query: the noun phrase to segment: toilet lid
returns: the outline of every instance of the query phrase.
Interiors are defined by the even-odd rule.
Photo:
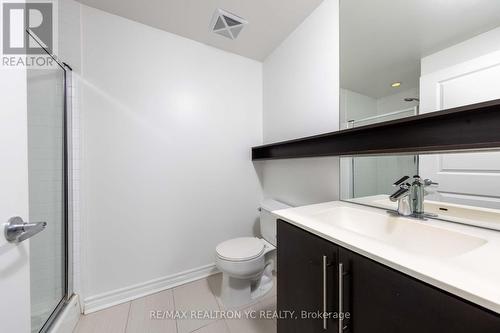
[[[252,237],[245,237],[241,238],[237,238],[228,240],[221,243],[216,247],[216,251],[219,258],[231,261],[241,261],[250,260],[259,257],[263,253],[265,248],[264,244],[260,239]]]

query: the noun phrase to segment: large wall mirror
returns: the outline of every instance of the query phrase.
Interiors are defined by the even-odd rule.
[[[341,128],[351,128],[500,98],[500,1],[496,0],[340,0],[340,15],[341,93],[340,120]],[[446,217],[459,207],[479,207],[484,210],[500,208],[500,152],[469,152],[456,154],[412,155],[342,158],[341,169],[342,198],[380,207],[391,207],[386,198],[394,189],[392,185],[399,177],[418,175],[440,183],[430,188],[426,206]]]

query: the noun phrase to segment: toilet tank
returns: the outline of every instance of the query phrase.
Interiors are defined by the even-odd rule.
[[[260,226],[262,237],[267,241],[276,247],[276,216],[272,214],[272,211],[282,209],[290,208],[292,207],[281,202],[271,199],[266,199],[261,203],[260,218]]]

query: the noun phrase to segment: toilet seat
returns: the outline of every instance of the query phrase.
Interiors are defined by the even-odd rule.
[[[221,243],[216,247],[216,252],[218,257],[223,260],[238,262],[244,261],[248,261],[262,256],[265,250],[265,246],[261,239],[253,237],[242,237],[228,240]]]

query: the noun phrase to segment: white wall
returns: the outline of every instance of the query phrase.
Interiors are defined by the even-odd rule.
[[[264,61],[264,114],[263,118],[264,138],[265,143],[290,139],[337,130],[339,126],[339,71],[338,0],[326,0]]]
[[[265,61],[263,66],[264,108],[263,125],[265,142],[272,142],[338,130],[339,126],[339,51],[338,0],[325,0]],[[261,175],[265,196],[272,197],[293,205],[297,205],[338,199],[339,185],[339,158],[322,158],[260,162],[255,164]]]
[[[212,268],[216,244],[231,237],[254,235],[262,189],[250,157],[250,147],[262,144],[262,63],[232,54],[84,6],[82,10],[82,143],[82,194],[85,262],[82,269],[86,303],[99,306],[108,301],[139,292],[141,285],[158,286],[169,281],[170,276],[189,270]]]

